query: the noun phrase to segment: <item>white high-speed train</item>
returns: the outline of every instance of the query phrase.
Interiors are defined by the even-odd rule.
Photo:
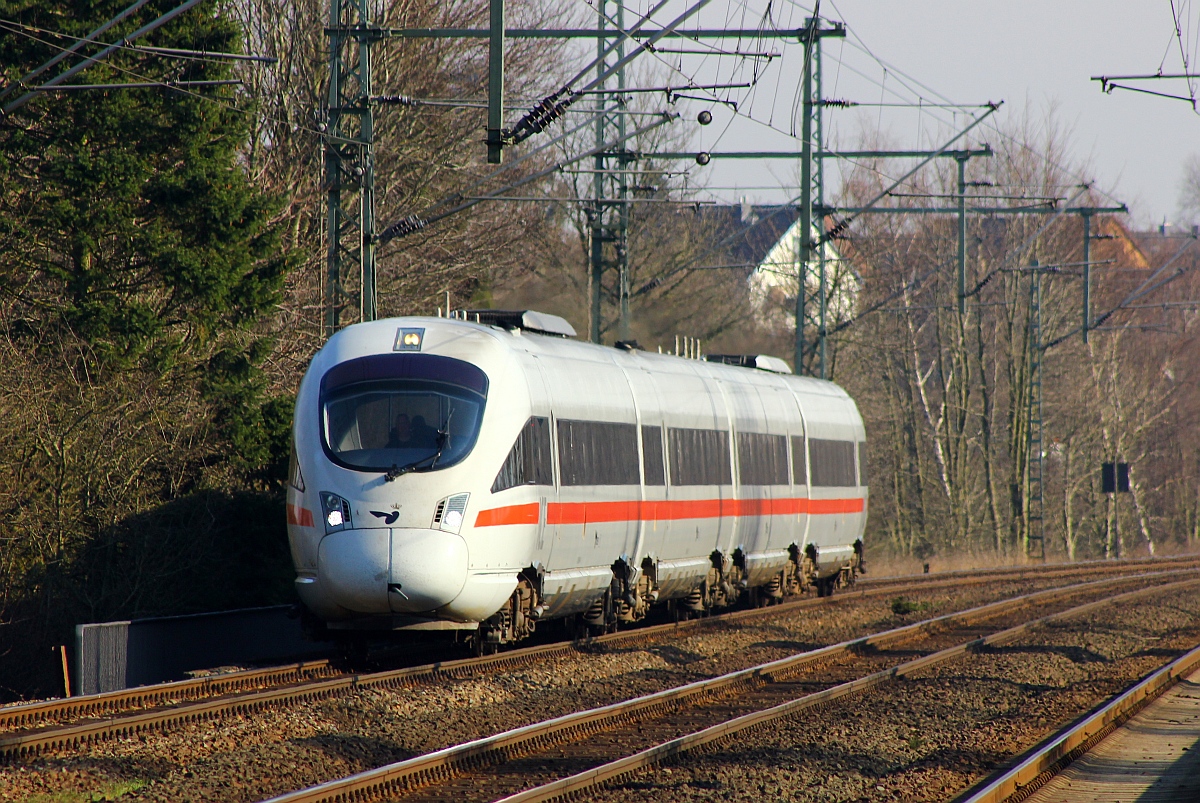
[[[864,427],[853,399],[831,382],[791,375],[783,361],[764,357],[711,357],[701,360],[580,342],[563,319],[534,312],[473,311],[458,318],[399,318],[354,325],[335,334],[314,358],[299,388],[286,512],[297,589],[304,606],[332,631],[460,630],[480,649],[521,639],[540,621],[571,616],[596,629],[640,619],[656,601],[697,613],[747,596],[760,603],[813,588],[824,595],[862,571],[867,498]]]

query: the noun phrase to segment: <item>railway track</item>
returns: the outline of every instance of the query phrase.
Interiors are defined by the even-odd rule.
[[[515,650],[493,656],[442,662],[368,674],[341,674],[327,661],[243,672],[95,696],[12,707],[1,711],[0,728],[11,721],[40,721],[44,725],[0,735],[0,756],[24,758],[49,750],[74,749],[93,742],[168,729],[191,722],[208,721],[369,689],[396,689],[420,685],[441,678],[463,678],[489,672],[515,669],[575,652],[577,644],[563,642]],[[673,624],[651,626],[592,638],[589,643],[617,647],[679,632],[786,614],[797,610],[904,591],[955,587],[1031,577],[1049,579],[1118,572],[1125,578],[1132,567],[1164,564],[1139,561],[1115,566],[1108,564],[1050,570],[991,570],[949,573],[945,578],[931,575],[875,581],[831,598],[811,598],[769,607],[740,611]],[[54,724],[54,717],[79,716],[90,709],[101,711],[82,721],[64,725]],[[1194,559],[1167,563],[1178,571],[1200,563]],[[270,687],[272,680],[283,685]]]
[[[413,666],[367,674],[346,673],[328,659],[230,673],[71,698],[43,701],[0,708],[0,756],[27,756],[47,750],[169,727],[173,724],[240,713],[295,700],[311,699],[361,688],[397,688],[424,683],[436,677],[461,678],[478,672],[519,667],[575,649],[572,643],[563,642],[514,650],[493,656]],[[1187,556],[1179,558],[1124,561],[1100,561],[1034,569],[1008,567],[861,580],[852,588],[830,598],[808,598],[765,608],[735,611],[668,625],[651,625],[591,639],[590,643],[614,646],[675,631],[715,626],[777,615],[813,607],[896,593],[1026,579],[1050,580],[1128,572],[1139,568],[1200,566],[1200,558]],[[241,707],[236,706],[230,695],[245,698]],[[218,701],[214,705],[192,706],[200,701]]]
[[[509,794],[505,801],[542,801],[580,794],[598,785],[747,730],[828,705],[841,698],[887,684],[905,675],[957,659],[973,650],[1008,643],[1040,624],[1082,615],[1106,605],[1200,585],[1193,571],[1172,573],[1177,581],[1108,596],[1114,587],[1164,576],[1113,578],[1029,594],[853,640],[650,695],[541,722],[274,798],[273,803],[384,799],[473,801]],[[1005,618],[1017,618],[1034,605],[1043,610],[1081,596],[1101,598],[1011,625]],[[906,643],[922,656],[898,663],[883,651]],[[820,666],[820,677],[810,671]],[[529,790],[530,782],[542,784]]]
[[[1093,749],[1120,727],[1200,667],[1200,646],[1151,673],[1114,698],[1100,705],[1037,746],[1012,767],[973,789],[962,798],[963,803],[1006,803],[1026,800],[1073,763]]]

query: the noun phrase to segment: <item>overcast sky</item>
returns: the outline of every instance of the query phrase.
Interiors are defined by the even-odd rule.
[[[970,0],[912,0],[885,2],[878,0],[824,0],[821,16],[846,21],[851,34],[845,42],[825,40],[825,96],[865,102],[947,98],[956,103],[1007,102],[997,116],[1001,124],[1028,109],[1038,118],[1053,106],[1058,122],[1069,134],[1074,162],[1086,165],[1086,177],[1129,206],[1140,224],[1175,221],[1182,166],[1189,155],[1200,154],[1200,119],[1189,103],[1120,90],[1106,96],[1091,76],[1182,71],[1180,44],[1176,41],[1170,0]],[[799,147],[790,134],[790,112],[803,49],[792,43],[774,63],[752,98],[742,94],[742,118],[714,106],[715,124],[698,131],[697,145],[711,150],[784,149]],[[849,111],[829,110],[826,127],[846,145],[864,124],[881,126],[893,147],[926,148],[936,145],[954,119],[951,111],[863,107]],[[745,196],[763,202],[786,200],[795,165],[788,163],[727,163],[714,163],[707,176],[723,201]],[[1183,31],[1183,49],[1194,66],[1200,5],[1175,0]],[[775,18],[782,24],[802,25],[806,6],[775,3]],[[698,21],[705,26],[719,26],[730,17],[729,7],[707,6]],[[1154,81],[1138,85],[1173,94],[1190,94],[1184,81]],[[717,67],[721,78],[732,82],[745,74]],[[979,140],[997,140],[982,131]],[[882,61],[893,67],[886,76]]]

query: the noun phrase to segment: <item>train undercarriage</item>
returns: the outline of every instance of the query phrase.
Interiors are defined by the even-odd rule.
[[[716,550],[710,555],[711,567],[706,578],[686,596],[665,601],[668,615],[676,621],[703,616],[741,604],[756,607],[776,604],[813,592],[819,597],[831,596],[836,590],[852,586],[858,575],[866,572],[862,543],[859,539],[849,561],[834,567],[821,567],[817,550],[811,546],[803,551],[793,545],[786,565],[765,584],[751,587],[747,581],[748,573],[745,560],[740,549],[727,556]],[[614,632],[622,626],[639,622],[646,618],[659,600],[656,563],[648,558],[638,568],[619,559],[612,565],[613,579],[608,589],[585,611],[560,619],[574,636],[581,638]],[[504,606],[468,636],[475,655],[487,654],[532,636],[547,610],[541,592],[541,574],[532,566],[521,573],[517,587]]]

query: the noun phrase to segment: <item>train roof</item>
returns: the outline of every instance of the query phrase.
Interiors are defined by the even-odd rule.
[[[401,329],[421,329],[431,349],[438,349],[439,335],[454,331],[484,335],[502,349],[549,355],[586,362],[602,362],[664,373],[702,372],[727,381],[776,386],[781,380],[807,393],[848,398],[848,394],[833,382],[791,373],[784,361],[767,355],[709,355],[708,359],[696,359],[643,349],[631,343],[609,346],[573,339],[566,331],[574,332],[569,323],[557,316],[525,310],[521,311],[492,311],[491,321],[484,320],[486,311],[471,311],[470,319],[435,317],[400,317],[353,325],[338,332],[327,345],[363,340],[376,345],[368,350],[379,354],[379,346],[386,343],[390,349]],[[368,353],[357,348],[349,348],[351,352]]]

